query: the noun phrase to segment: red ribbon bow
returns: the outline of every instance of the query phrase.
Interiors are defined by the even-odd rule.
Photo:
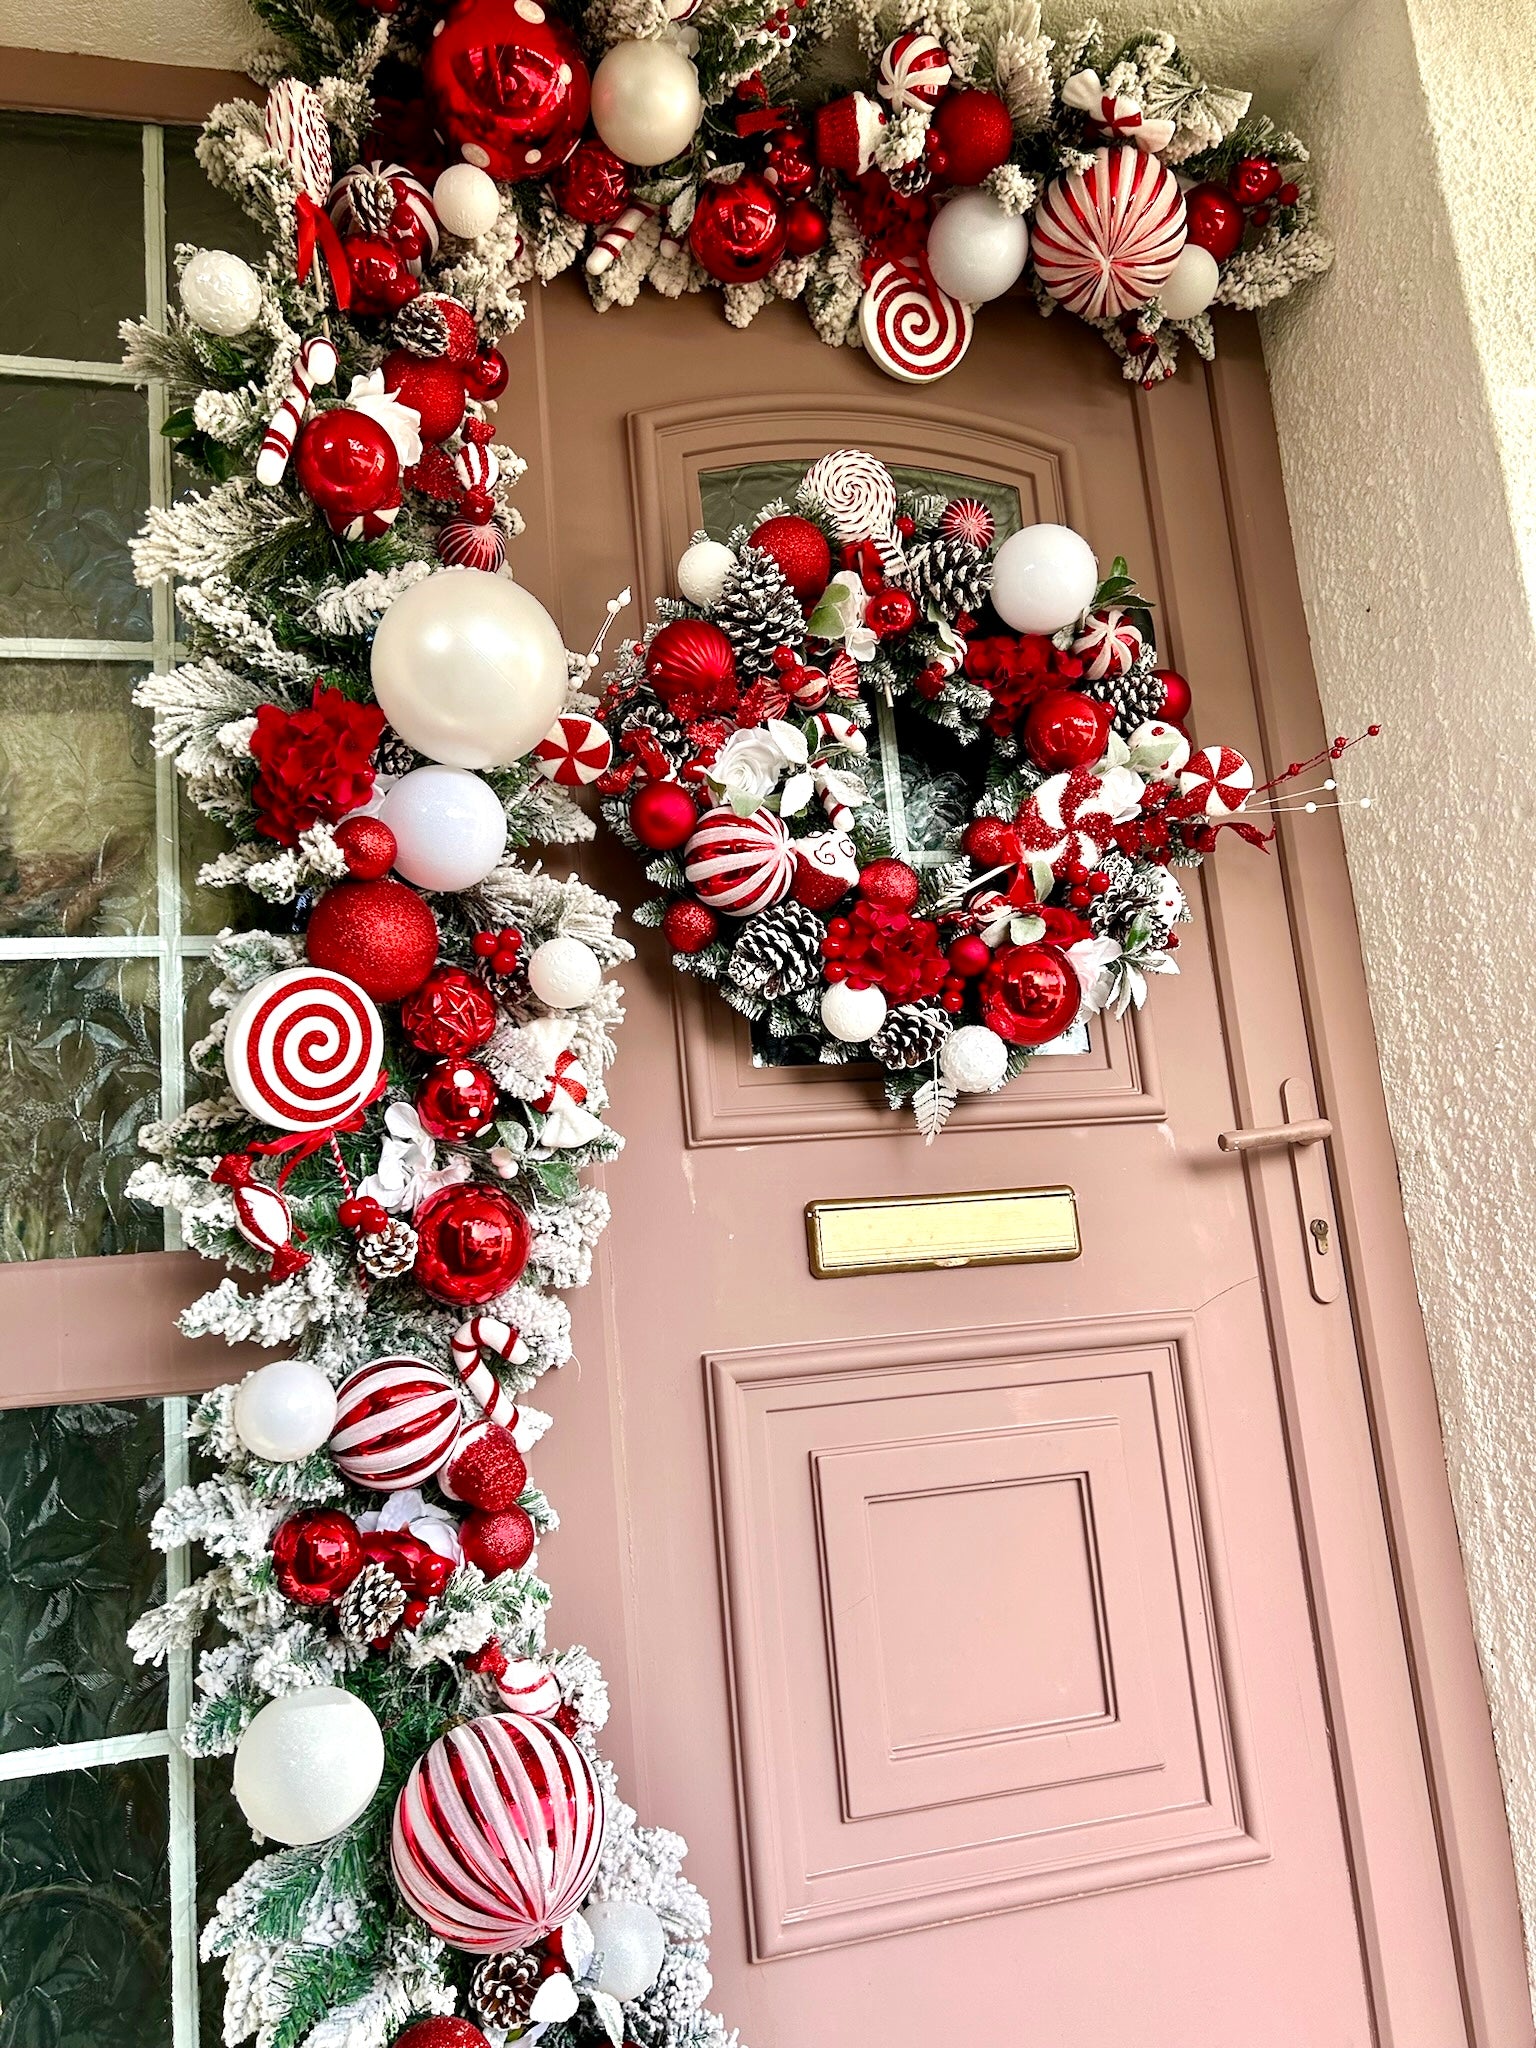
[[[325,211],[306,192],[300,191],[296,200],[297,245],[296,275],[301,284],[309,279],[317,247],[324,259],[336,304],[341,311],[350,307],[352,296],[352,279],[343,243],[335,225]]]
[[[334,1142],[339,1134],[355,1134],[364,1128],[366,1111],[384,1094],[387,1086],[387,1075],[381,1073],[371,1091],[358,1105],[352,1115],[332,1126],[317,1130],[254,1143],[247,1148],[248,1154],[273,1157],[291,1154],[281,1166],[276,1185],[280,1191],[297,1165]]]
[[[564,1091],[577,1106],[585,1105],[589,1090],[584,1079],[571,1079],[570,1070],[579,1065],[577,1055],[569,1048],[558,1053],[547,1091],[533,1102],[533,1107],[541,1113],[547,1113],[553,1106],[557,1093]]]

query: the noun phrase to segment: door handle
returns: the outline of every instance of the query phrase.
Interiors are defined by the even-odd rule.
[[[1238,1153],[1261,1153],[1316,1144],[1332,1136],[1333,1128],[1330,1119],[1313,1118],[1271,1127],[1231,1130],[1220,1133],[1217,1141],[1221,1150]]]
[[[1281,1087],[1281,1104],[1288,1121],[1275,1126],[1220,1132],[1217,1143],[1224,1152],[1259,1155],[1288,1151],[1311,1296],[1322,1305],[1336,1301],[1343,1287],[1341,1261],[1336,1243],[1327,1162],[1319,1146],[1334,1134],[1330,1119],[1318,1116],[1316,1099],[1309,1078],[1289,1078]]]

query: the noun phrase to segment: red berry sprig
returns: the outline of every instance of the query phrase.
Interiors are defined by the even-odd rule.
[[[503,927],[499,931],[479,930],[472,936],[471,947],[476,957],[486,962],[491,972],[499,976],[510,976],[517,970],[520,960],[522,936],[514,927]]]

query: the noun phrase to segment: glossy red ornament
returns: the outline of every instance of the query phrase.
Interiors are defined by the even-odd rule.
[[[738,695],[734,649],[723,629],[707,621],[687,618],[672,621],[658,628],[645,653],[645,670],[654,690],[668,709],[681,718],[694,718],[709,712],[733,709]]]
[[[944,177],[951,185],[970,186],[978,184],[1007,160],[1013,147],[1012,120],[1006,104],[997,94],[980,89],[967,89],[946,94],[935,110],[931,125],[944,161]]]
[[[467,394],[482,403],[489,403],[500,397],[507,387],[510,377],[510,366],[506,358],[496,348],[487,348],[480,351],[462,371]]]
[[[706,183],[700,192],[689,234],[690,249],[710,276],[725,284],[744,284],[764,278],[781,259],[786,244],[782,205],[772,187],[758,174],[747,170],[733,183]]]
[[[947,951],[948,962],[956,974],[968,980],[986,972],[991,965],[992,953],[985,940],[976,934],[963,934],[952,942]]]
[[[1037,944],[1004,946],[995,955],[980,985],[981,1021],[1009,1044],[1033,1046],[1048,1044],[1071,1026],[1080,1008],[1081,994],[1077,976],[1065,955],[1055,945]]]
[[[440,938],[432,910],[415,890],[390,878],[373,881],[350,881],[333,886],[316,903],[305,935],[306,953],[311,963],[349,976],[377,1001],[396,1003],[422,985],[435,962]]]
[[[494,1119],[498,1093],[496,1079],[482,1063],[462,1058],[444,1060],[429,1072],[416,1092],[415,1105],[422,1128],[432,1137],[452,1142],[462,1142],[485,1131]]]
[[[434,2016],[412,2022],[403,2032],[394,2037],[391,2048],[489,2048],[489,2042],[483,2032],[467,2020],[456,2016]]]
[[[409,304],[421,291],[419,280],[412,275],[406,258],[392,243],[376,237],[356,236],[344,239],[343,249],[352,285],[352,311],[380,317]]]
[[[454,0],[427,47],[422,76],[440,124],[469,161],[503,182],[545,176],[563,163],[579,142],[590,106],[590,74],[575,35],[552,10],[520,0]]]
[[[433,1598],[443,1590],[452,1574],[453,1561],[404,1530],[375,1530],[361,1537],[361,1547],[367,1562],[378,1564],[391,1573],[408,1593],[421,1600]]]
[[[366,1561],[362,1539],[351,1517],[335,1508],[317,1507],[298,1511],[279,1525],[272,1538],[274,1577],[282,1596],[303,1607],[322,1607],[336,1601],[356,1577]]]
[[[481,1306],[514,1284],[526,1265],[532,1242],[532,1231],[522,1210],[502,1188],[468,1181],[440,1189],[417,1208],[412,1219],[419,1236],[414,1276],[429,1296],[454,1306]]]
[[[881,858],[868,863],[860,872],[858,886],[860,895],[869,903],[887,911],[905,913],[915,909],[920,893],[920,879],[916,871],[906,863],[896,858]]]
[[[508,1428],[489,1422],[481,1432],[471,1436],[469,1443],[449,1457],[443,1473],[454,1498],[472,1508],[496,1514],[516,1506],[527,1483],[527,1466]]]
[[[880,639],[894,637],[910,631],[919,618],[917,604],[910,592],[891,586],[871,592],[866,602],[864,622]]]
[[[698,811],[694,800],[680,784],[673,782],[644,783],[635,793],[629,806],[629,821],[637,839],[650,850],[669,851],[681,847],[691,835],[697,823]]]
[[[797,199],[787,205],[784,212],[785,250],[790,257],[803,257],[819,253],[826,245],[831,233],[826,215],[808,199]]]
[[[777,564],[797,599],[808,606],[821,597],[830,580],[832,569],[830,545],[820,528],[807,518],[788,513],[763,522],[749,535],[748,545],[770,557]]]
[[[672,951],[691,955],[702,951],[717,938],[719,931],[719,918],[708,906],[688,898],[671,904],[664,915],[661,930]]]
[[[398,850],[395,834],[381,819],[368,816],[354,816],[343,819],[334,829],[335,840],[346,862],[348,874],[356,880],[377,880],[388,874]]]
[[[628,202],[630,186],[629,167],[595,135],[583,138],[552,178],[550,190],[557,206],[569,217],[589,225],[604,226],[616,218]]]
[[[967,825],[962,836],[962,851],[980,867],[986,869],[1017,863],[1020,851],[1017,831],[1008,821],[992,817],[977,817]]]
[[[460,1535],[465,1561],[479,1568],[488,1579],[493,1579],[508,1571],[520,1569],[532,1555],[536,1542],[536,1530],[530,1517],[522,1508],[514,1506],[498,1513],[473,1512],[461,1524]]]
[[[1171,723],[1182,725],[1189,715],[1192,707],[1192,692],[1187,680],[1178,672],[1171,669],[1155,669],[1152,674],[1163,684],[1164,696],[1159,716]]]
[[[1241,208],[1228,190],[1219,184],[1208,182],[1195,186],[1184,194],[1187,242],[1206,250],[1219,265],[1234,255],[1243,240],[1244,220]]]
[[[1272,159],[1259,156],[1248,156],[1239,160],[1231,172],[1229,182],[1232,195],[1244,206],[1259,206],[1275,198],[1280,191],[1283,182],[1281,170]]]
[[[406,998],[401,1008],[401,1025],[413,1046],[437,1059],[463,1058],[490,1040],[498,1021],[495,1001],[484,982],[461,968],[444,966],[435,968],[416,991]]]
[[[400,505],[401,473],[397,449],[387,430],[369,415],[344,407],[338,407],[313,415],[302,427],[293,455],[294,473],[301,487],[320,510],[333,531],[344,534],[353,522]]]
[[[801,134],[788,133],[777,137],[770,144],[765,155],[764,177],[783,201],[798,200],[809,192],[817,177],[817,165],[805,137]]]
[[[1054,690],[1038,700],[1028,711],[1023,728],[1023,743],[1030,760],[1052,772],[1088,766],[1102,757],[1113,720],[1113,707],[1073,690]]]

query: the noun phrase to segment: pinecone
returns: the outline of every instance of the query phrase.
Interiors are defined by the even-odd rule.
[[[462,362],[474,353],[475,327],[473,317],[462,303],[445,294],[425,292],[401,309],[394,317],[393,332],[397,344],[418,357],[431,359],[451,355]]]
[[[390,179],[360,167],[355,169],[346,184],[347,201],[357,232],[370,237],[385,237],[399,202]]]
[[[404,775],[418,766],[422,758],[387,724],[374,752],[374,765],[377,773],[397,777]]]
[[[731,952],[728,967],[729,977],[739,988],[770,1000],[793,993],[809,985],[819,973],[824,925],[813,911],[791,899],[747,921]]]
[[[913,1003],[891,1009],[880,1029],[869,1041],[870,1049],[883,1064],[892,1069],[910,1069],[926,1063],[934,1058],[953,1028],[951,1015],[937,1004]]]
[[[1127,739],[1143,721],[1160,717],[1166,690],[1149,666],[1138,663],[1124,676],[1084,682],[1078,686],[1091,698],[1110,704],[1114,710],[1113,729]]]
[[[531,1951],[516,1950],[488,1957],[475,1969],[470,1988],[470,1998],[480,2018],[490,2025],[508,2029],[522,2026],[527,2020],[541,1977],[540,1963]]]
[[[906,582],[920,608],[950,620],[962,611],[976,616],[984,604],[991,589],[992,565],[987,552],[962,539],[941,536],[908,552]]]
[[[415,1228],[403,1218],[392,1218],[382,1230],[361,1236],[358,1247],[358,1262],[370,1276],[381,1281],[400,1277],[411,1269],[416,1257],[418,1238]]]
[[[1084,913],[1096,934],[1122,936],[1136,918],[1150,912],[1164,895],[1169,879],[1164,869],[1147,862],[1139,862],[1117,850],[1110,850],[1100,859],[1100,871],[1109,877],[1109,889],[1094,897]],[[1153,937],[1165,937],[1173,922],[1164,915],[1149,920],[1148,929]]]
[[[354,1648],[362,1649],[376,1643],[393,1629],[404,1613],[408,1596],[405,1588],[393,1574],[378,1562],[365,1564],[336,1605],[337,1622],[343,1639]]]
[[[711,617],[731,641],[740,673],[747,677],[767,674],[773,669],[773,651],[784,644],[798,650],[805,636],[805,613],[775,561],[760,550],[748,547],[726,580],[720,596],[711,610]]]

